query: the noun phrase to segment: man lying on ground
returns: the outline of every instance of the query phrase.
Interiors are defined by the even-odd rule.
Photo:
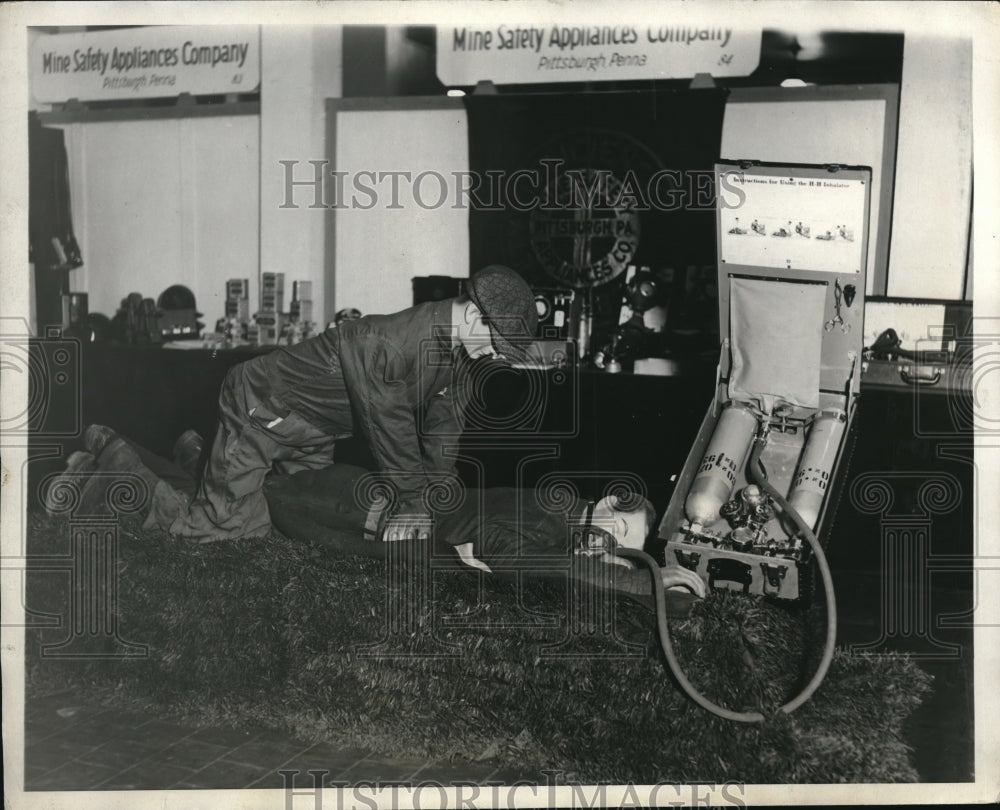
[[[641,597],[652,593],[649,573],[614,555],[614,546],[642,550],[655,522],[655,511],[647,499],[624,492],[610,494],[595,502],[543,490],[508,488],[466,489],[454,478],[441,478],[437,508],[432,508],[431,534],[434,555],[456,556],[465,565],[490,573],[530,572],[564,574],[600,585],[613,580],[615,590]],[[336,464],[321,470],[304,470],[291,475],[271,475],[265,480],[264,491],[273,525],[292,539],[325,545],[346,553],[385,558],[388,545],[408,542],[392,535],[392,493],[384,478],[361,468],[344,464]],[[106,427],[94,425],[86,429],[83,439],[88,449],[71,460],[70,473],[81,491],[79,508],[89,513],[100,511],[115,474],[137,476],[152,494],[167,481],[176,491],[192,493],[197,486],[189,464],[187,470],[147,451]],[[698,597],[705,595],[705,585],[696,574],[675,564],[660,569],[665,588],[686,589]],[[692,597],[676,592],[669,594],[672,612],[682,611]],[[143,528],[155,528],[159,523],[155,511],[160,499],[152,498]]]
[[[625,492],[612,493],[595,502],[580,498],[566,498],[554,491],[500,487],[477,489],[446,486],[443,480],[440,508],[434,510],[432,535],[436,554],[456,554],[464,564],[492,574],[520,572],[567,574],[597,584],[607,583],[609,574],[593,561],[612,564],[615,590],[642,597],[653,593],[649,572],[614,554],[614,546],[642,550],[655,524],[655,510],[647,499]],[[385,554],[385,549],[395,541],[382,530],[389,500],[372,493],[384,492],[377,475],[349,465],[334,465],[322,470],[269,477],[264,487],[274,526],[290,537],[358,553]],[[706,595],[703,581],[693,572],[674,564],[660,569],[665,588],[686,588],[699,597]],[[691,600],[671,595],[678,605]],[[344,533],[361,540],[344,542]]]

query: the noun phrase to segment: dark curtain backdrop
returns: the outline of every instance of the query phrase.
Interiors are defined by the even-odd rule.
[[[45,268],[60,267],[71,269],[81,266],[83,262],[73,229],[71,215],[68,161],[62,129],[44,127],[32,116],[29,120],[29,198],[30,258],[37,266]],[[53,239],[60,243],[62,254],[53,243]]]
[[[655,268],[715,265],[715,219],[710,178],[703,178],[708,210],[693,210],[686,186],[695,170],[710,173],[719,156],[726,90],[720,89],[692,90],[467,96],[471,172],[485,179],[490,171],[505,179],[519,169],[542,169],[541,159],[563,160],[566,169],[584,168],[606,170],[621,181],[630,169],[642,188],[658,170],[667,169],[682,173],[683,180],[672,194],[684,194],[681,210],[664,210],[654,202],[652,210],[639,213],[640,232],[636,252],[628,262]],[[498,199],[490,193],[494,185],[485,184],[473,199],[470,214],[470,257],[472,270],[497,261],[513,267],[535,287],[566,287],[546,271],[531,240],[531,215],[507,203],[501,211],[485,210]],[[625,273],[595,289],[598,326],[616,318]],[[554,251],[562,256],[572,255],[571,240],[553,241]],[[660,199],[670,199],[672,179],[660,181]],[[593,240],[594,255],[600,255],[612,241]],[[528,180],[519,186],[522,199],[531,197]]]
[[[69,271],[81,266],[83,262],[73,229],[71,213],[68,162],[62,129],[43,127],[33,114],[29,119],[29,260],[35,267],[36,315],[40,334],[44,334],[44,326],[60,325],[62,321],[61,295],[69,291]]]

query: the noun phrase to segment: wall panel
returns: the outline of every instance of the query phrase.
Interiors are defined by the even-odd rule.
[[[73,290],[88,292],[90,310],[113,316],[125,296],[134,291],[155,299],[170,284],[184,284],[192,289],[207,327],[221,316],[225,280],[231,277],[256,278],[258,265],[258,118],[241,116],[65,124],[75,228],[86,265],[72,277]]]
[[[336,308],[356,307],[366,314],[394,312],[412,305],[412,277],[438,275],[465,277],[469,274],[468,207],[456,205],[454,172],[468,171],[468,135],[465,108],[445,98],[330,101],[330,151],[335,172],[343,172],[344,207],[332,211],[333,296]],[[390,172],[405,172],[410,176],[399,175],[394,198]],[[326,201],[332,204],[336,199],[332,183]],[[442,189],[438,176],[444,179],[445,199],[438,205]],[[373,194],[358,187],[373,187]],[[406,109],[391,109],[394,103]],[[430,172],[418,183],[419,175]]]

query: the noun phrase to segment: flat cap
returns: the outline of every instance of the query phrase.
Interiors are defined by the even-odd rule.
[[[467,289],[469,297],[479,310],[490,329],[492,342],[497,353],[512,361],[523,361],[530,358],[529,351],[537,329],[538,315],[533,292],[523,277],[510,268],[502,265],[490,265],[475,273],[470,280]]]

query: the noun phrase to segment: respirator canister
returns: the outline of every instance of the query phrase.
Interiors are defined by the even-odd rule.
[[[742,469],[757,428],[757,416],[741,403],[733,403],[723,410],[685,501],[685,512],[692,526],[701,526],[712,523],[719,518],[721,507],[728,501],[737,481],[737,474]]]
[[[827,409],[818,413],[811,427],[800,462],[794,477],[788,500],[790,505],[795,509],[810,528],[815,528],[833,473],[833,469],[846,425],[846,413],[839,409]]]

